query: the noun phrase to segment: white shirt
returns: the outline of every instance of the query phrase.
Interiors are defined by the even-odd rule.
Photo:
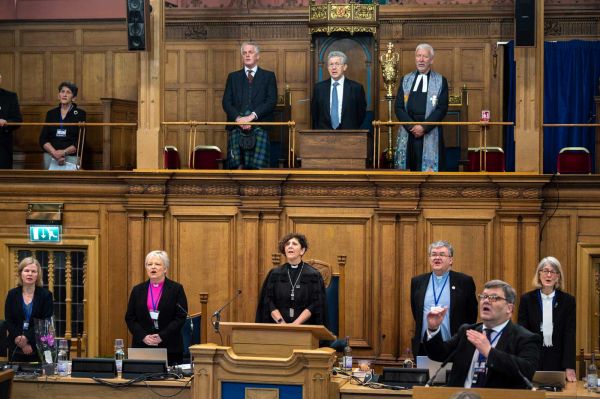
[[[554,290],[551,294],[547,295],[540,291],[543,312],[542,313],[542,319],[541,330],[543,337],[543,345],[547,347],[553,346],[552,340],[553,328],[553,299],[556,293]]]
[[[245,67],[245,72],[246,76],[248,75],[248,71],[252,71],[252,76],[255,77],[256,75],[257,70],[257,66],[253,67],[255,68],[249,68]]]
[[[343,87],[345,79],[344,75],[337,81],[331,79],[330,98],[330,113],[331,111],[331,104],[333,103],[332,98],[333,89],[334,87],[333,85],[336,81],[338,84],[337,88],[338,106],[338,110],[339,122],[341,123],[342,104],[343,98]]]
[[[474,352],[470,366],[469,371],[464,383],[464,388],[469,388],[471,387],[475,365],[478,360],[479,356],[479,351],[476,349]],[[491,329],[495,332],[491,334],[490,339],[492,342],[491,346],[494,347],[496,346],[500,338],[496,338],[496,335],[504,329],[510,320],[508,320],[503,323]],[[485,333],[486,327],[484,326],[482,331]]]

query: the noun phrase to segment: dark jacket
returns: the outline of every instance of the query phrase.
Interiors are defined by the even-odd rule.
[[[9,361],[18,359],[13,359],[13,353],[17,355],[16,357],[22,360],[20,348],[15,351],[16,346],[14,341],[17,336],[22,335],[26,336],[34,351],[31,361],[36,361],[38,356],[36,348],[34,319],[46,319],[52,317],[53,313],[53,300],[52,293],[46,289],[41,287],[36,287],[34,294],[32,311],[28,331],[23,331],[23,324],[25,320],[25,315],[23,311],[22,286],[19,286],[10,290],[7,295],[5,305],[5,316],[8,332],[9,354]]]
[[[21,122],[23,121],[20,109],[17,94],[3,89],[0,89],[0,119],[4,119],[10,122]],[[7,126],[3,127],[0,127],[0,169],[11,169],[13,161],[13,131],[19,127],[13,126]]]
[[[65,126],[61,129],[66,129],[66,137],[57,136],[57,131],[62,127],[58,126],[44,126],[41,131],[39,139],[39,143],[43,150],[44,143],[51,143],[54,148],[58,150],[62,150],[67,148],[72,145],[77,147],[78,143],[79,130],[79,126]],[[62,122],[67,123],[71,123],[86,122],[86,113],[83,109],[77,108],[77,106],[74,102],[72,107]],[[48,111],[46,115],[45,122],[50,123],[61,123],[61,113],[60,106],[59,106]]]
[[[450,334],[454,335],[462,324],[472,324],[476,322],[478,313],[478,305],[474,280],[471,276],[450,270],[449,281],[448,287],[450,288]],[[419,346],[422,338],[421,333],[422,329],[423,311],[424,300],[429,282],[431,278],[431,272],[411,278],[411,308],[415,324],[415,333],[413,337],[412,344],[413,353],[415,356],[419,354]]]
[[[495,347],[491,349],[486,364],[488,369],[484,387],[489,388],[512,388],[516,389],[527,388],[527,386],[519,374],[518,369],[527,378],[531,380],[539,362],[539,349],[541,345],[540,337],[524,328],[509,321]],[[424,340],[424,345],[428,355],[432,359],[438,361],[444,361],[452,352],[456,350],[448,383],[449,386],[463,387],[471,365],[475,349],[474,345],[467,340],[466,333],[467,329],[474,329],[481,332],[483,327],[482,322],[474,325],[462,325],[458,332],[447,341],[443,343],[440,332],[429,341]]]
[[[553,310],[553,320],[552,347],[541,347],[542,351],[538,370],[557,371],[563,371],[568,368],[575,369],[576,365],[575,357],[576,353],[576,303],[574,297],[560,290],[556,290],[555,294]],[[542,318],[542,310],[539,295],[539,291],[537,289],[524,294],[520,299],[518,318],[519,324],[526,328],[530,331],[539,335],[543,339],[541,330]]]
[[[147,300],[149,284],[149,280],[135,286],[130,295],[127,310],[125,316],[125,320],[129,330],[133,336],[132,347],[149,347],[142,341],[146,335],[158,333],[162,341],[158,347],[167,348],[168,354],[176,354],[178,357],[183,355],[183,343],[181,330],[186,320],[187,314],[180,307],[187,310],[187,299],[182,285],[169,279],[165,279],[163,290],[158,306],[159,316],[158,318],[159,328],[158,332],[154,328],[154,324],[150,316],[147,306]]]
[[[227,80],[222,102],[222,106],[227,116],[227,121],[234,122],[238,116],[248,113],[255,112],[257,116],[256,122],[263,121],[272,121],[274,109],[277,103],[277,86],[275,74],[272,72],[258,67],[253,80],[249,103],[246,97],[244,96],[248,94],[247,90],[248,84],[244,68],[229,74]],[[236,126],[228,126],[228,130],[232,129]]]
[[[360,129],[366,113],[366,101],[364,87],[359,83],[351,80],[346,77],[344,80],[343,92],[342,109],[340,120],[340,124],[337,129]],[[330,108],[331,98],[331,78],[318,83],[314,86],[311,104],[312,129],[332,129]]]

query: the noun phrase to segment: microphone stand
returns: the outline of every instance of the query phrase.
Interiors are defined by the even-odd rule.
[[[213,326],[214,330],[216,333],[220,333],[220,327],[221,315],[222,311],[228,307],[241,293],[243,291],[240,289],[238,289],[237,292],[234,297],[233,297],[224,305],[216,311],[214,312],[212,316],[213,320]]]

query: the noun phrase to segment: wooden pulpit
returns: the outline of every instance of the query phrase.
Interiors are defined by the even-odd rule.
[[[301,167],[311,169],[365,169],[367,158],[368,130],[304,130],[299,132],[299,149],[298,153],[301,159]]]
[[[241,399],[249,397],[264,398],[274,397],[296,399],[310,398],[315,399],[329,399],[331,390],[335,387],[330,378],[330,371],[336,359],[335,351],[331,348],[319,348],[319,340],[331,340],[335,337],[324,326],[245,323],[223,322],[220,326],[224,345],[210,344],[195,345],[190,347],[194,365],[193,399]]]
[[[335,340],[335,336],[325,327],[321,325],[305,325],[254,323],[222,322],[220,326],[226,345],[230,346],[237,355],[244,356],[260,356],[278,358],[289,358],[295,349],[303,349],[310,350],[319,348],[319,340]]]
[[[525,390],[509,389],[477,388],[469,389],[458,387],[429,387],[415,386],[413,389],[412,399],[444,399],[449,398],[455,393],[461,391],[473,391],[478,393],[482,399],[505,399],[509,398],[530,399],[543,399],[547,397],[545,391],[537,391]]]

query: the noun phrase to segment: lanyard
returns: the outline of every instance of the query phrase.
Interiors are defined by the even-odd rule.
[[[62,116],[62,109],[63,108],[59,107],[59,113],[60,129],[63,129],[63,125],[62,124],[64,120],[68,117],[68,115],[72,108],[72,104],[71,103],[64,119]]]
[[[540,308],[542,316],[543,318],[543,314],[544,310],[543,307],[543,303],[541,295],[541,290],[538,290],[538,301]],[[555,294],[553,298],[552,299],[552,305],[553,309],[556,308],[557,304],[557,298],[556,289],[554,292]]]
[[[164,284],[160,291],[156,303],[154,300],[152,285],[152,283],[151,282],[149,287],[151,299],[153,312],[157,310],[157,305],[159,302],[162,295],[163,290],[164,288]]]
[[[438,306],[439,300],[440,300],[445,287],[447,283],[449,276],[449,272],[448,274],[444,280],[444,282],[440,291],[439,295],[436,296],[436,290],[435,286],[436,286],[434,277],[434,273],[432,273],[431,276],[432,285],[434,298],[434,302],[435,306]]]
[[[496,342],[503,332],[506,327],[506,325],[501,331],[497,332],[495,337],[494,338],[490,340],[490,345],[493,347],[494,342]],[[483,362],[485,358],[483,354],[479,353],[478,361],[479,363]],[[494,331],[493,329],[489,329],[489,330]]]
[[[25,322],[27,322],[28,323],[31,317],[33,305],[33,300],[28,304],[25,303],[24,299],[22,299],[24,316],[25,316]]]

